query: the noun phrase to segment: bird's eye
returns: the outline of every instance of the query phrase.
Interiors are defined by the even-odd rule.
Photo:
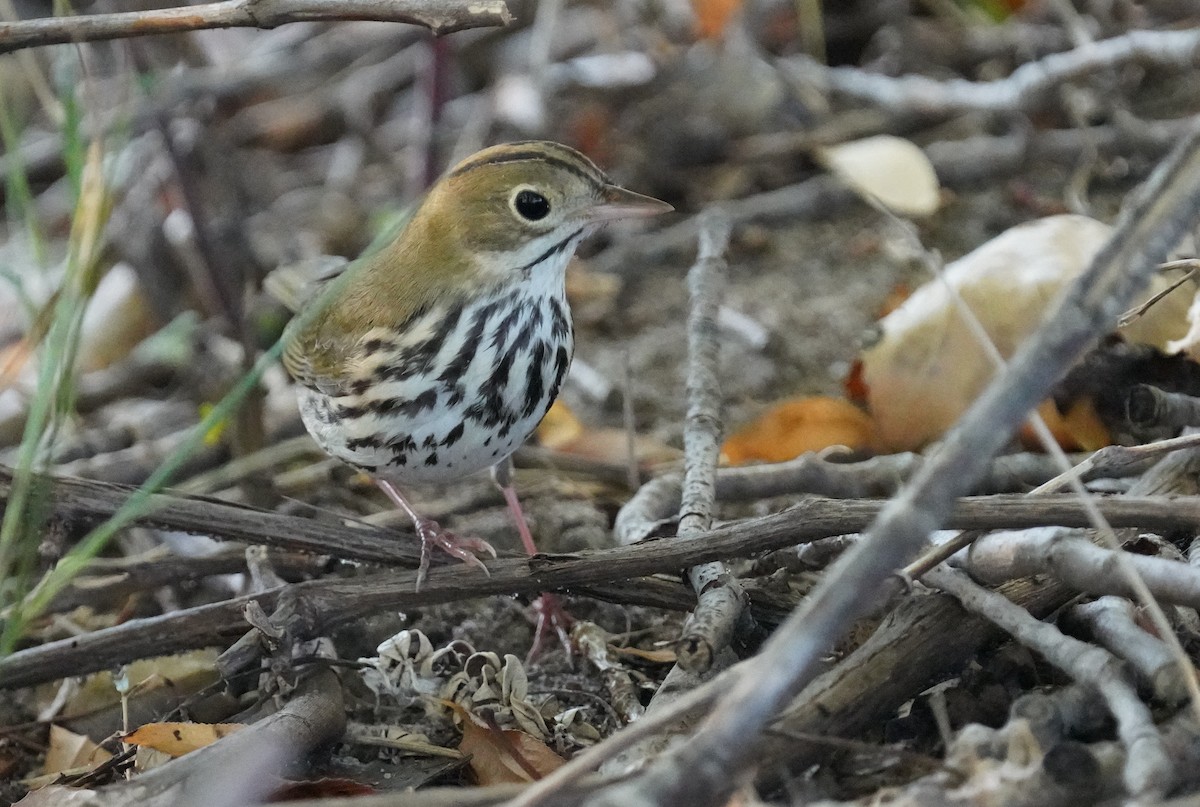
[[[537,221],[546,217],[550,211],[549,201],[541,194],[533,190],[523,189],[518,192],[513,199],[513,207],[520,216],[529,221]]]

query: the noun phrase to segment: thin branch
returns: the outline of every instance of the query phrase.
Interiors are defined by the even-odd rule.
[[[332,671],[321,670],[305,680],[287,703],[278,711],[207,746],[128,781],[101,788],[86,804],[99,807],[136,804],[142,807],[177,807],[181,805],[262,803],[258,800],[267,796],[288,764],[302,759],[314,750],[341,737],[346,721],[341,682]]]
[[[152,496],[153,511],[139,516],[131,522],[136,526],[206,535],[222,540],[244,542],[353,560],[417,568],[420,553],[410,533],[357,523],[350,526],[272,512],[204,497],[163,493]],[[793,544],[859,531],[880,513],[885,504],[879,500],[810,497],[777,514],[723,525],[699,535],[705,545],[722,548],[719,553],[699,553],[690,545],[664,550],[657,541],[650,543],[678,563],[676,569],[715,559],[765,551]],[[961,499],[946,524],[961,529],[1017,529],[1037,526],[1090,527],[1080,503],[1072,496],[1025,497],[1015,494]],[[73,527],[86,528],[113,515],[136,488],[75,478],[42,477],[49,485],[49,516]],[[1200,497],[1121,496],[1099,500],[1100,509],[1112,525],[1162,531],[1200,529]],[[0,507],[8,499],[10,470],[0,465]]]
[[[1136,796],[1160,796],[1169,791],[1176,774],[1149,709],[1138,697],[1119,660],[1106,650],[1063,635],[1052,625],[1040,621],[1001,595],[972,582],[966,575],[943,566],[927,572],[925,581],[953,595],[966,609],[995,623],[1019,641],[1080,682],[1093,686],[1102,696],[1116,720],[1118,733],[1127,750],[1125,784],[1130,794]]]
[[[717,469],[716,494],[718,502],[743,502],[790,495],[806,494],[848,499],[886,497],[892,495],[923,466],[926,460],[922,455],[907,453],[877,456],[860,462],[836,462],[817,453],[809,453],[787,462]],[[676,516],[681,504],[681,476],[669,473],[641,486],[619,511],[614,526],[614,535],[619,543],[630,544],[663,533]],[[1056,462],[1043,454],[1022,453],[998,457],[992,463],[987,474],[974,489],[978,495],[1025,491],[1058,473]],[[1132,454],[1108,455],[1112,460],[1089,466],[1083,474],[1085,480],[1103,476],[1120,477],[1138,475],[1154,460],[1150,452]],[[1075,461],[1083,462],[1086,457],[1078,456]]]
[[[406,23],[426,27],[438,35],[468,28],[507,25],[513,19],[504,0],[479,0],[473,3],[454,0],[225,0],[219,2],[183,7],[67,17],[43,18],[0,23],[0,54],[25,48],[75,42],[96,41],[218,28],[247,27],[270,29],[290,22],[310,21],[369,20]]]
[[[783,68],[795,79],[813,84],[824,90],[837,92],[889,110],[929,115],[942,115],[975,110],[995,111],[1010,114],[1018,110],[1031,110],[1045,103],[1054,89],[1069,81],[1132,62],[1183,71],[1194,69],[1200,49],[1200,28],[1178,31],[1139,30],[1023,64],[1004,79],[982,82],[958,79],[942,81],[915,75],[892,77],[853,67],[828,67],[801,55],[782,61]]]
[[[958,189],[1004,176],[1036,161],[1074,164],[1082,148],[1094,147],[1101,155],[1115,155],[1127,159],[1134,153],[1157,159],[1200,124],[1200,115],[1172,120],[1146,121],[1114,116],[1114,124],[1081,128],[1025,131],[1009,135],[972,137],[960,140],[935,142],[924,148],[943,186]],[[753,222],[811,220],[828,218],[859,202],[859,197],[838,179],[822,174],[795,184],[722,204],[734,227]],[[696,216],[667,227],[623,240],[591,260],[597,270],[618,273],[687,249],[696,239],[698,228]]]
[[[973,577],[987,584],[1038,574],[1050,574],[1078,591],[1094,594],[1115,594],[1131,597],[1140,594],[1119,561],[1122,550],[1097,545],[1090,540],[1086,531],[1051,528],[997,533],[980,536],[970,548],[967,564]],[[1184,562],[1134,553],[1124,553],[1124,558],[1143,580],[1150,594],[1163,601],[1195,608],[1200,607],[1200,570]]]
[[[1181,674],[1176,660],[1167,644],[1144,629],[1137,624],[1135,607],[1128,599],[1112,596],[1104,596],[1092,602],[1076,605],[1067,610],[1059,620],[1069,632],[1084,634],[1128,662],[1149,685],[1156,698],[1172,705],[1180,703],[1188,698],[1187,686]]]
[[[716,318],[727,266],[723,256],[731,233],[728,221],[716,208],[705,213],[700,239],[699,255],[687,279],[693,303],[688,323],[689,355],[687,385],[689,403],[684,435],[685,467],[677,536],[683,540],[695,540],[711,528],[716,494],[716,468],[720,453],[722,426],[722,404],[718,372],[720,348]],[[746,606],[746,592],[720,560],[690,568],[688,578],[699,600],[676,645],[679,665],[690,673],[702,674],[710,668],[717,653],[730,644],[736,624]]]
[[[0,660],[0,688],[22,686],[60,677],[87,673],[139,658],[232,642],[247,631],[241,608],[253,599],[267,612],[275,611],[282,596],[294,599],[298,623],[291,626],[294,635],[311,637],[332,626],[376,613],[498,594],[531,593],[591,586],[590,593],[604,595],[603,583],[687,568],[718,559],[743,556],[864,529],[886,506],[881,502],[810,499],[781,514],[722,526],[688,541],[652,541],[632,546],[563,555],[514,556],[488,562],[490,576],[458,563],[433,568],[420,592],[415,591],[415,570],[392,571],[353,580],[316,580],[164,615],[128,621],[120,625],[19,651]],[[1081,504],[1073,497],[984,497],[962,500],[946,524],[960,528],[1018,528],[1045,525],[1084,526],[1091,524]],[[1116,497],[1100,502],[1110,524],[1155,529],[1200,529],[1200,498]],[[358,542],[379,543],[370,554],[382,557],[395,541],[358,536],[359,529],[322,525],[309,520],[230,507],[229,512],[276,516],[260,522],[265,530],[254,539],[256,543],[298,548],[293,534],[307,525],[321,527],[331,542],[349,533]],[[172,506],[143,519],[167,530]],[[659,599],[659,605],[678,604],[678,600]],[[310,552],[317,548],[311,537],[305,542]]]
[[[942,526],[957,497],[971,487],[998,450],[1065,371],[1101,333],[1106,333],[1188,229],[1200,208],[1200,140],[1193,133],[1152,176],[1090,267],[1071,285],[1049,317],[943,441],[937,453],[903,492],[889,503],[864,539],[834,565],[797,611],[772,635],[753,665],[754,674],[742,676],[723,697],[692,741],[675,753],[657,761],[635,779],[608,789],[590,804],[630,806],[663,803],[690,803],[700,806],[722,804],[743,772],[754,766],[762,747],[764,728],[792,694],[815,676],[820,659],[853,622],[876,607],[876,593],[885,579],[917,551],[932,531]]]

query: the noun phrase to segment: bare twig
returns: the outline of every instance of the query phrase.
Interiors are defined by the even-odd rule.
[[[685,541],[704,534],[711,527],[716,493],[716,468],[719,458],[722,432],[721,397],[718,370],[720,351],[716,318],[726,266],[723,256],[730,234],[729,223],[717,209],[706,212],[697,261],[688,275],[692,304],[688,325],[689,356],[687,386],[689,404],[684,434],[685,470],[677,536]],[[677,642],[678,662],[687,672],[703,673],[710,667],[716,654],[729,643],[746,602],[746,593],[720,560],[690,568],[688,575],[699,602]]]
[[[1093,146],[1103,155],[1136,153],[1152,157],[1160,156],[1200,124],[1200,116],[1172,120],[1140,121],[1125,116],[1112,125],[1056,130],[1035,130],[1000,136],[978,136],[960,140],[935,142],[925,149],[942,184],[953,189],[1008,175],[1035,160],[1074,164],[1082,148]],[[855,193],[834,177],[823,175],[758,195],[725,202],[723,206],[734,226],[755,222],[824,218],[840,212],[859,200]],[[695,216],[663,229],[624,240],[597,256],[592,262],[599,271],[619,272],[688,248],[695,241],[698,230]]]
[[[795,79],[856,98],[890,110],[932,115],[941,115],[970,110],[998,111],[1009,114],[1017,110],[1029,110],[1046,103],[1050,91],[1069,81],[1132,62],[1179,70],[1193,70],[1200,47],[1200,28],[1180,31],[1139,30],[1098,42],[1086,44],[1066,52],[1053,54],[1023,65],[1006,78],[988,82],[957,80],[942,81],[915,75],[892,77],[853,67],[827,67],[807,57],[797,56],[783,61],[783,66]]]
[[[527,593],[587,586],[593,596],[605,596],[603,583],[689,567],[721,558],[738,557],[866,528],[885,506],[879,502],[811,499],[783,513],[712,529],[694,540],[646,542],[640,545],[565,555],[503,557],[489,563],[490,577],[460,564],[434,567],[420,592],[414,591],[415,571],[393,571],[352,581],[314,580],[255,595],[143,619],[21,651],[0,660],[0,687],[13,687],[97,670],[138,658],[227,643],[246,632],[241,608],[252,598],[270,613],[284,594],[298,602],[293,635],[304,636],[368,614],[496,594]],[[378,558],[410,556],[417,553],[373,531],[317,524],[309,520],[231,507],[226,515],[242,512],[256,515],[238,529],[259,531],[253,542],[298,548],[301,531],[312,529],[302,543],[310,552],[338,542],[339,550]],[[946,524],[961,528],[1016,528],[1052,524],[1085,526],[1091,523],[1082,505],[1072,497],[986,497],[962,502]],[[1118,497],[1102,501],[1103,513],[1113,525],[1196,529],[1200,522],[1200,498]],[[169,506],[141,520],[161,527],[204,531],[193,522],[169,527],[175,507]],[[681,607],[680,598],[665,599],[651,587],[649,604]],[[619,601],[631,601],[628,591],[620,588]],[[415,559],[400,562],[415,569]]]
[[[1166,644],[1137,625],[1134,605],[1129,600],[1113,596],[1104,596],[1092,602],[1074,606],[1066,611],[1062,618],[1064,627],[1072,632],[1081,631],[1129,663],[1150,686],[1156,698],[1171,704],[1176,704],[1188,699],[1187,688],[1175,659]]]
[[[941,566],[927,573],[924,580],[953,595],[969,610],[994,622],[1019,641],[1077,680],[1091,685],[1101,694],[1116,720],[1118,733],[1127,750],[1125,784],[1130,794],[1136,796],[1161,795],[1170,790],[1175,774],[1149,709],[1138,697],[1119,661],[1105,650],[1063,635],[1052,625],[1039,621],[1003,596],[973,583],[965,574]]]
[[[222,0],[218,2],[176,8],[67,17],[46,18],[0,23],[0,54],[31,47],[75,42],[94,41],[217,28],[243,27],[272,28],[292,22],[332,20],[369,20],[398,22],[423,26],[440,35],[467,28],[506,25],[513,19],[503,0],[479,0],[473,3],[454,0],[275,0]]]
[[[837,462],[815,453],[809,453],[792,460],[779,463],[718,469],[716,481],[717,502],[755,501],[787,495],[808,494],[840,498],[880,498],[892,495],[923,466],[925,458],[919,454],[905,453],[879,456],[853,463]],[[659,477],[642,486],[617,514],[613,535],[623,544],[634,543],[662,532],[678,511],[681,503],[681,477],[673,474]],[[1015,454],[996,458],[976,488],[979,494],[1021,491],[1041,483],[1058,472],[1054,459],[1042,454]],[[1084,479],[1106,476],[1118,477],[1139,474],[1154,458],[1148,452],[1128,456],[1122,454],[1111,462],[1103,462],[1083,473]]]
[[[324,670],[310,677],[280,710],[212,744],[129,781],[99,789],[95,800],[82,802],[97,807],[136,804],[152,807],[195,807],[214,804],[255,803],[266,797],[287,764],[300,759],[315,749],[340,737],[346,723],[341,684],[334,672]]]
[[[1049,573],[1079,591],[1095,594],[1136,595],[1132,583],[1118,563],[1117,550],[1093,544],[1085,531],[1050,528],[1043,530],[1026,530],[985,535],[976,540],[969,553],[968,567],[975,578],[983,582],[992,583],[1042,573]],[[1184,562],[1126,552],[1124,557],[1143,579],[1150,592],[1157,598],[1169,603],[1200,607],[1200,570]]]
[[[1141,384],[1130,388],[1126,402],[1126,415],[1131,423],[1141,426],[1152,426],[1174,431],[1189,427],[1200,425],[1200,398],[1185,394],[1165,391],[1151,385]]]
[[[592,804],[631,806],[669,802],[716,805],[728,797],[741,773],[753,765],[761,747],[763,728],[793,692],[814,677],[820,658],[849,625],[876,606],[875,591],[943,522],[956,497],[973,485],[990,460],[1057,379],[1100,334],[1106,333],[1189,227],[1200,207],[1200,140],[1193,133],[1151,178],[1090,267],[1070,286],[1053,313],[945,439],[929,463],[897,498],[890,501],[866,537],[836,563],[805,601],[772,636],[753,665],[753,674],[743,675],[717,705],[691,743],[656,762],[633,780],[608,788]]]

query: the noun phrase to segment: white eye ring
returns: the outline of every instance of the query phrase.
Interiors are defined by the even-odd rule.
[[[532,186],[522,185],[515,189],[509,201],[510,207],[516,216],[526,221],[535,222],[545,218],[551,213],[551,204],[544,194]]]

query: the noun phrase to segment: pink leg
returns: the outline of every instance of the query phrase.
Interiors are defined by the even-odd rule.
[[[416,585],[417,591],[422,587],[428,571],[431,549],[436,548],[467,564],[476,566],[488,574],[488,570],[477,555],[485,552],[496,558],[496,552],[487,542],[477,538],[461,537],[441,527],[436,521],[419,515],[397,488],[388,481],[376,479],[376,483],[392,502],[411,518],[416,532],[421,541],[421,556]]]
[[[540,655],[546,638],[552,631],[557,637],[569,658],[575,653],[570,641],[569,630],[574,620],[565,609],[558,594],[544,593],[533,604],[533,611],[536,616],[534,640],[526,659],[527,665]],[[493,480],[502,493],[527,553],[534,556],[538,551],[512,482],[511,461],[507,460],[493,467]]]

